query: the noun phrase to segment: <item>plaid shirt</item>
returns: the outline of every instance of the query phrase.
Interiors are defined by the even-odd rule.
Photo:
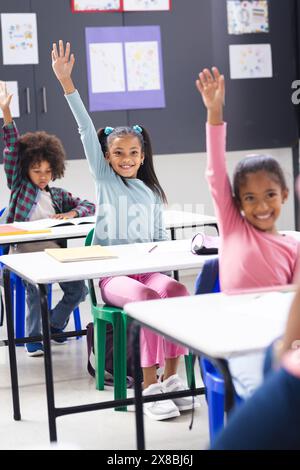
[[[31,182],[29,178],[22,177],[20,172],[18,151],[19,141],[19,133],[14,122],[3,127],[5,148],[4,151],[4,167],[8,186],[11,191],[11,193],[6,223],[11,223],[15,221],[28,221],[30,212],[37,198],[39,188]],[[53,187],[49,188],[54,208],[56,213],[64,213],[75,209],[79,217],[89,216],[95,214],[95,205],[88,201],[73,196],[72,194],[61,188]]]

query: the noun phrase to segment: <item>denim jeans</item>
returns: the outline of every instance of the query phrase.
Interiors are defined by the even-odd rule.
[[[51,326],[59,329],[63,329],[67,323],[70,315],[74,309],[78,306],[80,302],[84,301],[88,292],[87,288],[84,281],[75,281],[71,282],[63,282],[59,283],[60,288],[62,289],[64,294],[62,298],[54,308],[50,312],[50,320]],[[26,298],[28,310],[26,318],[26,336],[37,336],[41,334],[41,320],[40,301],[38,293],[33,285],[28,283],[25,283],[27,294]]]

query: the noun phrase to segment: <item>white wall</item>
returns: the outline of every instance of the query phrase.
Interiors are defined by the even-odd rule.
[[[205,153],[196,154],[191,154],[159,155],[154,158],[155,167],[159,180],[167,195],[170,208],[201,212],[209,215],[213,215],[213,207],[207,184],[204,176],[206,159]],[[292,164],[292,155],[290,149],[271,149],[257,150],[243,152],[228,152],[227,159],[228,170],[231,176],[234,167],[238,161],[248,153],[267,153],[272,155],[278,159],[284,170],[289,188],[291,189],[290,196],[287,202],[283,207],[282,214],[278,223],[278,229],[294,230],[294,201],[292,187],[292,179],[293,175]],[[89,173],[87,164],[85,160],[70,160],[67,164],[66,175],[63,180],[54,181],[54,185],[60,186],[79,196],[95,202],[94,182]],[[0,165],[0,208],[7,205],[9,194],[3,169],[3,165]]]

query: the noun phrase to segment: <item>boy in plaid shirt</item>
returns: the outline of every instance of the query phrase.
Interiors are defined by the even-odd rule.
[[[56,136],[41,132],[27,133],[20,137],[16,126],[11,116],[10,105],[12,95],[7,92],[5,83],[0,81],[0,107],[3,113],[4,124],[3,128],[5,145],[4,154],[4,165],[8,186],[11,190],[11,194],[7,217],[7,224],[16,221],[32,221],[50,217],[59,219],[89,216],[95,214],[95,205],[86,200],[75,197],[64,189],[48,186],[49,182],[63,176],[65,168],[65,152],[60,140]],[[68,321],[70,314],[87,295],[87,289],[83,280],[66,283],[59,283],[64,293],[63,298],[51,311],[51,333],[57,333],[62,332]],[[26,335],[31,336],[37,336],[41,333],[40,320],[40,306],[38,296],[32,284],[26,284],[28,312],[26,319]],[[54,241],[16,244],[11,252],[18,253],[42,251],[46,248],[56,248],[60,246]],[[25,347],[29,356],[38,356],[43,355],[43,345],[39,342],[34,343],[27,343]],[[56,339],[60,343],[66,341],[63,339]]]

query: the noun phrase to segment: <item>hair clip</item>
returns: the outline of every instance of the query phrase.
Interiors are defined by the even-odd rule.
[[[104,132],[106,136],[110,135],[114,130],[114,128],[110,127],[105,127]]]
[[[143,130],[139,125],[135,125],[131,127],[133,128],[132,129],[136,132],[142,134]]]

